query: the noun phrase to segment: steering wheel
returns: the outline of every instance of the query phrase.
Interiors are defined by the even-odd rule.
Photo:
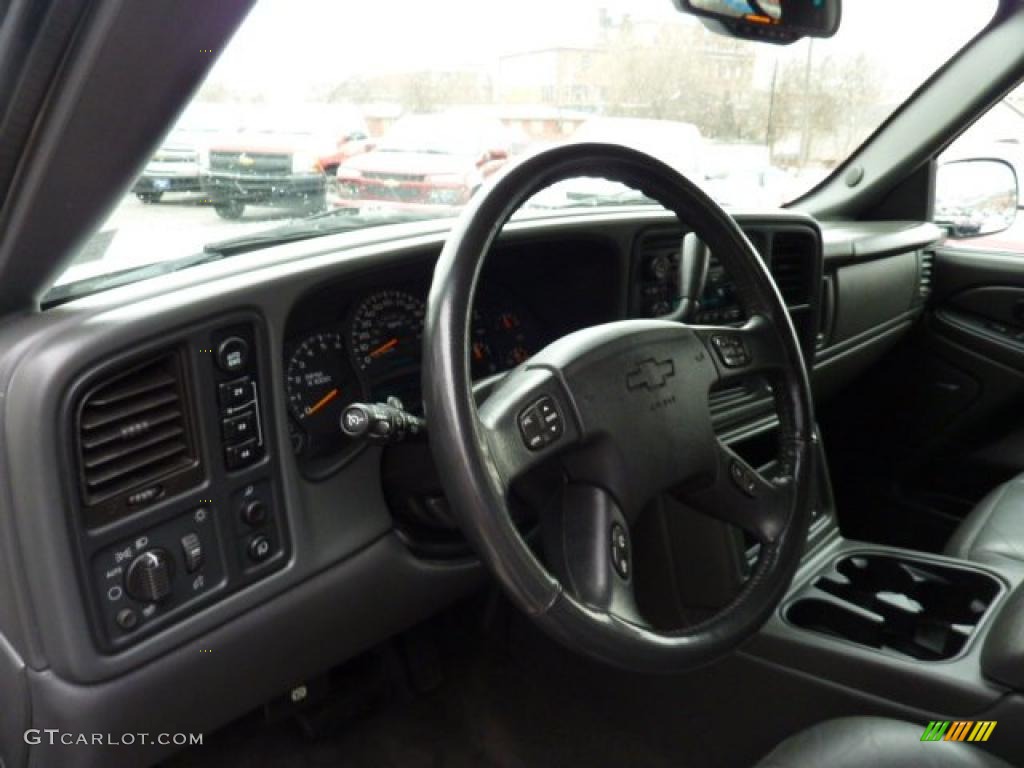
[[[509,168],[487,183],[464,209],[447,240],[434,273],[425,326],[423,388],[432,451],[446,493],[460,527],[516,605],[562,644],[620,667],[644,671],[679,671],[712,662],[754,634],[779,604],[799,564],[810,520],[813,425],[812,398],[800,345],[782,299],[761,259],[733,219],[694,184],[655,158],[623,146],[581,142],[545,150]],[[595,176],[627,184],[664,205],[695,232],[727,269],[750,319],[741,327],[694,326],[667,320],[632,319],[598,325],[563,336],[508,374],[478,408],[474,398],[469,365],[471,309],[484,258],[507,220],[531,196],[554,183],[581,176]],[[758,560],[735,598],[708,620],[674,631],[655,630],[636,610],[630,526],[646,503],[669,492],[693,508],[752,533],[760,543]],[[780,471],[767,479],[720,441],[713,431],[709,402],[710,387],[754,374],[764,375],[771,382],[780,423]],[[563,486],[554,510],[539,510],[554,546],[544,565],[521,535],[510,514],[514,483],[542,463],[559,463]]]

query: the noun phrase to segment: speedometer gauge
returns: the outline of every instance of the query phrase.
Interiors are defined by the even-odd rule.
[[[358,383],[347,363],[344,343],[340,334],[335,332],[322,332],[307,337],[295,348],[287,363],[286,384],[290,410],[293,417],[304,430],[313,435],[333,435],[339,433],[339,417],[345,406],[359,398],[360,390]]]
[[[419,369],[425,312],[425,303],[410,293],[397,290],[384,290],[369,296],[355,310],[350,332],[352,352],[357,365],[364,371],[369,379],[377,381],[384,377],[409,369]]]

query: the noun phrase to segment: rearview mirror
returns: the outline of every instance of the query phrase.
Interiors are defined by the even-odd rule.
[[[951,237],[962,238],[993,234],[1008,229],[1014,223],[1018,206],[1018,182],[1014,168],[1003,160],[978,158],[948,162],[939,167],[936,178],[935,209],[934,221],[945,229]]]
[[[841,13],[841,0],[673,0],[678,10],[698,16],[710,30],[729,36],[778,44],[789,44],[805,37],[831,38],[839,28]]]

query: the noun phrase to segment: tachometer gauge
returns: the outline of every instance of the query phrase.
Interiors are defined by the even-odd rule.
[[[356,363],[366,374],[371,381],[378,381],[382,378],[409,369],[418,369],[421,360],[425,305],[423,301],[409,293],[397,290],[385,290],[371,295],[362,302],[355,311],[350,330],[352,352]]]
[[[335,332],[322,332],[307,337],[295,348],[287,363],[286,385],[290,411],[299,426],[311,435],[330,435],[339,434],[339,420],[342,410],[350,403],[360,398],[360,387],[348,364],[343,340],[340,334]]]

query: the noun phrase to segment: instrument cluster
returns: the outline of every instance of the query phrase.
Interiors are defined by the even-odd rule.
[[[339,430],[339,418],[344,409],[353,402],[384,402],[390,397],[398,397],[409,412],[422,413],[420,378],[425,311],[426,286],[414,285],[373,289],[353,299],[334,321],[295,336],[285,344],[285,373],[291,443],[296,454],[306,459],[343,454],[353,447]],[[499,296],[487,293],[479,297],[473,313],[470,356],[472,376],[477,380],[518,366],[548,342],[534,315],[514,295],[504,292]]]

